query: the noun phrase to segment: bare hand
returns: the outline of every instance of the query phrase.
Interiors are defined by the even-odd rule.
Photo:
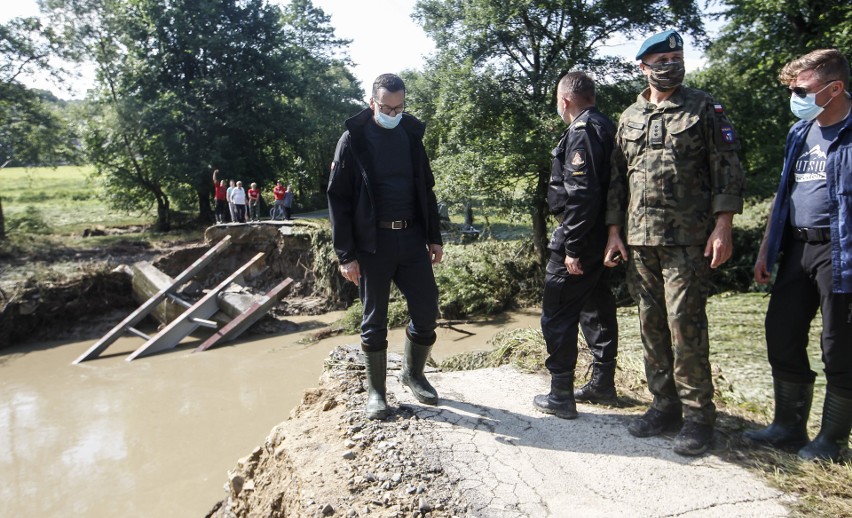
[[[609,234],[608,241],[605,250],[603,261],[605,266],[610,267],[614,267],[621,263],[628,260],[627,250],[618,232],[611,231]]]
[[[732,235],[732,225],[733,213],[719,213],[717,217],[715,228],[709,237],[704,252],[704,257],[711,257],[710,267],[714,269],[725,263],[732,255],[733,250]]]
[[[582,266],[579,258],[573,258],[566,255],[564,262],[566,268],[569,275],[582,275],[583,273]]]
[[[432,264],[439,264],[442,260],[443,254],[443,250],[441,245],[435,244],[430,244],[428,248],[430,259]]]
[[[353,261],[339,265],[339,270],[342,276],[347,280],[353,282],[356,286],[359,285],[360,271],[360,266],[357,260]]]
[[[766,258],[765,254],[761,253],[758,257],[754,266],[754,281],[760,284],[768,284],[771,278],[771,273],[767,270],[766,266]]]

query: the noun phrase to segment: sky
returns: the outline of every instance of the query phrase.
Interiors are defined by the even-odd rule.
[[[368,96],[374,78],[383,73],[398,73],[405,69],[422,70],[427,56],[435,51],[434,44],[411,17],[416,0],[313,0],[314,5],[320,8],[331,17],[331,23],[338,37],[351,40],[349,54],[355,65],[353,72]],[[70,92],[62,92],[42,79],[29,79],[27,85],[53,91],[61,98],[83,98],[94,76],[92,67],[83,67],[81,77],[70,83]],[[0,17],[0,22],[5,22],[14,17],[39,15],[36,0],[5,0]],[[616,38],[603,50],[605,54],[620,55],[632,61],[644,38],[634,39]],[[691,48],[691,41],[687,37],[685,55],[688,72],[705,64],[702,53]],[[405,42],[400,44],[388,44],[388,42]],[[277,0],[286,4],[288,0]]]

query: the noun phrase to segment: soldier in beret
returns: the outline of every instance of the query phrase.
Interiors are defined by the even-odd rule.
[[[739,143],[721,105],[705,92],[682,86],[684,75],[683,40],[675,30],[669,30],[649,37],[635,56],[650,85],[620,117],[612,159],[612,176],[608,194],[606,219],[609,235],[604,258],[606,266],[615,266],[614,258],[621,256],[627,261],[627,284],[638,305],[648,386],[654,401],[645,414],[631,422],[627,430],[636,437],[650,437],[683,425],[674,442],[673,450],[680,455],[700,455],[711,446],[716,415],[709,357],[708,323],[705,308],[709,290],[710,271],[726,262],[732,255],[732,215],[741,212],[744,177],[737,154]]]

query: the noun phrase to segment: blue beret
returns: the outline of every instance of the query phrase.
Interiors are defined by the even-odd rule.
[[[645,40],[636,56],[637,60],[641,59],[645,54],[652,53],[662,53],[683,50],[683,41],[681,36],[674,30],[668,30],[654,35]]]

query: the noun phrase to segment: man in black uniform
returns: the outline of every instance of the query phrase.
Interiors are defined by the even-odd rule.
[[[615,127],[611,120],[595,108],[595,86],[593,80],[582,72],[571,72],[562,77],[557,88],[557,114],[569,125],[553,153],[553,167],[548,193],[550,211],[562,220],[554,232],[548,246],[552,256],[547,263],[541,323],[548,353],[545,364],[551,374],[551,392],[534,398],[534,406],[541,411],[568,419],[577,418],[575,398],[584,401],[612,404],[617,400],[613,381],[617,348],[617,326],[615,300],[604,277],[603,253],[608,238],[604,220],[610,173],[610,156],[613,148]],[[574,374],[577,358],[578,327],[581,328],[594,357],[592,380],[575,393],[573,388]]]
[[[337,145],[327,191],[333,243],[338,258],[341,275],[358,286],[363,307],[361,342],[366,359],[368,390],[366,416],[371,419],[384,419],[388,412],[386,400],[387,316],[391,282],[395,283],[407,300],[411,320],[406,332],[404,365],[400,377],[402,382],[421,403],[437,405],[437,393],[425,378],[423,371],[436,337],[435,329],[438,312],[438,293],[431,264],[439,263],[443,255],[436,198],[433,191],[434,179],[422,141],[425,126],[413,116],[404,113],[405,89],[403,81],[394,74],[382,74],[373,84],[370,106],[345,122],[346,129]]]

